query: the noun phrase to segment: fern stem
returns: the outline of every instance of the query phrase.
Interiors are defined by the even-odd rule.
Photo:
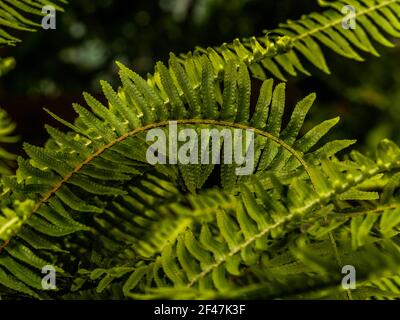
[[[367,210],[355,212],[348,213],[336,215],[342,217],[344,216],[347,217],[355,217],[367,214],[378,213],[385,212],[383,211],[390,210],[394,210],[400,208],[400,204],[394,204],[392,205],[380,207],[372,210]]]

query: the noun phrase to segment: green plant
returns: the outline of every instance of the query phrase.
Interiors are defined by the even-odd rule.
[[[35,31],[43,26],[35,21],[37,16],[43,16],[46,14],[41,10],[44,6],[49,5],[53,6],[56,10],[63,11],[63,9],[58,5],[61,3],[65,4],[66,0],[57,0],[53,1],[43,0],[34,0],[30,1],[16,0],[5,0],[0,3],[0,25],[6,27],[7,31],[3,29],[0,30],[0,46],[14,46],[22,40],[12,34],[14,31]],[[0,77],[15,67],[15,60],[13,57],[1,58],[0,56]]]
[[[65,132],[46,125],[50,137],[44,148],[24,144],[28,159],[19,158],[16,175],[3,177],[2,210],[0,217],[0,295],[5,298],[25,297],[66,299],[87,298],[336,298],[341,299],[398,298],[400,257],[398,231],[400,220],[400,147],[388,140],[382,141],[376,151],[364,155],[356,151],[345,152],[354,140],[319,141],[339,122],[338,118],[325,121],[305,133],[301,131],[304,120],[316,97],[313,93],[301,100],[290,113],[285,102],[285,84],[267,78],[267,72],[284,81],[283,71],[294,76],[297,71],[309,74],[300,62],[299,53],[324,72],[329,71],[318,42],[345,57],[362,60],[354,48],[377,54],[370,41],[370,37],[384,45],[391,45],[378,28],[397,38],[400,34],[400,2],[396,0],[319,2],[332,8],[321,14],[312,13],[295,22],[288,22],[264,37],[247,39],[177,57],[172,54],[167,67],[160,62],[146,80],[119,62],[121,86],[116,92],[106,81],[101,83],[108,105],[104,105],[86,92],[84,96],[90,110],[74,103],[78,118],[70,123],[49,112],[70,130]],[[252,175],[236,177],[234,164],[150,165],[146,159],[147,150],[146,133],[155,128],[166,130],[170,120],[175,120],[181,128],[253,129],[255,133],[255,168]],[[358,28],[353,32],[341,28],[341,7],[349,3],[357,8]],[[44,265],[56,265],[58,291],[42,290],[40,272]],[[341,286],[342,268],[350,264],[357,269],[357,290],[347,290]],[[251,77],[264,80],[259,93],[252,88]],[[291,119],[284,126],[284,116],[288,113]],[[258,103],[251,104],[254,95]]]
[[[53,6],[57,10],[62,11],[64,10],[58,5],[62,3],[68,3],[64,0],[56,0],[52,1],[44,0],[33,0],[29,1],[19,0],[5,0],[0,3],[0,13],[1,25],[11,30],[34,31],[41,28],[41,24],[35,22],[33,17],[38,16],[43,16],[46,14],[42,10],[43,6],[49,5]],[[14,45],[21,40],[8,32],[1,30],[0,35],[0,45]]]
[[[5,144],[10,144],[14,143],[18,141],[18,137],[12,135],[17,125],[11,121],[6,112],[6,111],[0,108],[0,143]],[[15,161],[17,156],[9,152],[1,146],[0,149],[0,175],[7,175],[12,173],[10,166]]]

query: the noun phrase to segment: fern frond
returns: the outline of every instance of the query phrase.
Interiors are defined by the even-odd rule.
[[[181,56],[180,62],[190,73],[196,76],[196,68],[201,65],[202,57],[206,56],[211,60],[215,74],[220,76],[225,72],[227,61],[232,60],[238,64],[243,63],[248,65],[253,77],[264,80],[271,75],[283,81],[286,80],[287,75],[296,76],[299,72],[307,75],[311,75],[302,64],[303,58],[323,72],[330,73],[322,48],[327,47],[341,56],[358,61],[365,60],[359,55],[360,51],[380,56],[372,43],[373,40],[384,46],[393,47],[390,37],[398,38],[400,35],[399,0],[380,0],[370,1],[354,0],[352,1],[318,1],[322,7],[330,7],[326,11],[304,15],[298,20],[290,20],[279,25],[277,29],[265,32],[265,37],[254,37],[242,40],[236,39],[231,43],[208,49],[198,48],[192,53]],[[355,8],[354,18],[356,22],[356,29],[346,29],[341,26],[346,17],[342,12],[343,8],[349,5]]]
[[[205,292],[210,294],[226,296],[234,283],[239,283],[243,286],[250,285],[252,277],[248,273],[255,272],[254,277],[274,278],[277,274],[277,263],[281,265],[279,272],[285,278],[290,274],[304,274],[303,282],[312,270],[293,259],[285,262],[267,258],[277,249],[275,247],[281,239],[306,232],[314,236],[317,229],[324,229],[323,233],[319,232],[319,238],[326,238],[329,232],[343,229],[345,222],[320,225],[320,221],[334,214],[345,216],[346,207],[357,199],[356,191],[354,199],[340,200],[342,194],[349,194],[349,190],[355,190],[365,182],[382,173],[396,172],[400,167],[399,160],[400,153],[397,148],[397,156],[390,165],[377,165],[382,159],[378,157],[370,160],[369,166],[356,170],[346,162],[339,164],[335,161],[329,163],[325,161],[314,171],[317,176],[325,176],[325,185],[315,191],[305,181],[297,180],[288,187],[289,191],[283,191],[288,197],[276,197],[276,188],[261,189],[257,187],[254,191],[242,184],[239,203],[234,208],[222,205],[215,210],[214,218],[199,225],[181,233],[176,240],[165,246],[160,256],[151,261],[146,269],[140,268],[140,272],[135,270],[131,275],[135,280],[134,285],[130,284],[125,286],[125,293],[129,292],[128,297],[141,298],[141,291],[145,291],[142,297],[161,297],[155,293],[174,292],[181,298],[182,291],[190,295],[191,289],[187,293],[185,288],[195,288],[195,292]],[[264,273],[256,266],[260,261],[265,261],[267,267]],[[342,180],[338,181],[338,175],[342,175]],[[161,285],[161,291],[154,288]],[[357,154],[355,162],[361,157]],[[317,227],[303,228],[308,225]],[[321,252],[326,252],[326,248],[322,248]],[[383,147],[389,142],[382,142]]]
[[[42,26],[41,24],[32,20],[31,16],[45,16],[42,12],[42,8],[47,5],[53,6],[56,10],[63,11],[62,5],[68,2],[64,0],[52,0],[54,1],[40,0],[25,1],[17,0],[5,0],[0,3],[0,25],[6,28],[6,30],[0,29],[0,45],[14,45],[21,40],[10,34],[8,30],[34,31]]]
[[[163,127],[168,124],[160,112],[154,113],[149,119],[157,120],[162,122],[146,125],[147,118],[140,116],[148,110],[154,110],[153,104],[168,111],[161,98],[163,90],[151,88],[144,80],[123,66],[120,75],[126,82],[119,94],[115,93],[109,85],[103,83],[104,92],[109,100],[109,109],[88,94],[84,95],[94,113],[78,105],[73,106],[80,117],[72,124],[64,123],[74,131],[63,133],[54,128],[48,127],[51,138],[47,147],[41,148],[25,144],[25,150],[32,159],[28,161],[19,159],[18,177],[23,177],[23,182],[11,177],[4,181],[5,185],[13,190],[15,197],[37,199],[33,212],[44,212],[52,211],[51,202],[56,201],[60,202],[59,210],[71,209],[78,212],[102,212],[103,208],[95,207],[87,197],[91,195],[95,197],[104,196],[108,198],[125,195],[124,182],[141,175],[145,167],[150,167],[146,159],[146,146],[142,144],[144,132],[153,128]],[[257,110],[263,108],[268,108],[268,99],[263,95],[271,95],[271,85],[268,92],[263,92],[256,112],[252,118],[253,123],[259,124],[259,129],[224,120],[208,120],[209,114],[201,110],[202,119],[173,119],[170,112],[167,119],[176,120],[182,124],[195,124],[216,125],[235,128],[255,129],[260,135],[260,144],[266,144],[262,139],[272,139],[263,152],[270,153],[269,147],[278,155],[273,164],[280,169],[293,156],[302,166],[307,166],[301,156],[290,146],[294,143],[304,117],[312,101],[299,103],[283,137],[286,141],[279,138],[280,122],[284,107],[284,93],[283,86],[279,85],[274,92],[271,115],[267,123],[263,123],[266,119],[266,113]],[[236,105],[236,96],[229,92],[237,86],[236,78],[226,78],[224,94],[234,97],[230,104]],[[134,88],[150,101],[147,105],[141,106],[130,100],[130,96],[137,96],[137,91],[130,92]],[[200,170],[195,176],[186,177],[181,166],[181,172],[185,185],[189,185],[188,179],[194,179],[194,186],[201,185],[198,181],[203,174]],[[184,95],[179,97],[182,105],[186,107],[188,117],[194,105],[190,104],[190,99]],[[219,101],[219,113],[223,116],[228,102]],[[220,83],[207,84],[210,90],[221,90]],[[185,92],[184,88],[171,83],[172,90]],[[189,81],[186,73],[181,69],[182,81]],[[113,168],[113,174],[104,179],[109,168]],[[171,168],[166,170],[169,176],[176,177]],[[86,205],[82,200],[82,194],[86,194]],[[246,105],[242,104],[243,108],[249,109],[249,100]],[[279,107],[279,115],[275,116],[275,109]],[[235,109],[234,121],[239,111]],[[294,170],[299,166],[292,165]],[[45,213],[43,217],[50,219]],[[250,121],[248,114],[246,122]],[[266,132],[271,128],[272,133]],[[267,170],[266,166],[261,170]],[[249,82],[245,85],[249,87]]]

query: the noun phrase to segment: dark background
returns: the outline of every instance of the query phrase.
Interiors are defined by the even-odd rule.
[[[75,116],[71,106],[73,102],[83,103],[81,92],[87,90],[101,99],[99,79],[109,80],[116,87],[120,84],[114,60],[119,60],[144,76],[152,70],[157,60],[168,61],[169,52],[184,53],[198,46],[206,47],[229,42],[238,37],[261,35],[263,29],[272,29],[287,19],[298,19],[301,15],[314,11],[321,11],[316,0],[299,1],[287,0],[145,0],[126,1],[108,0],[70,0],[69,5],[65,6],[65,13],[57,13],[57,30],[41,30],[35,33],[21,33],[16,35],[24,41],[16,47],[0,48],[0,57],[15,56],[17,63],[16,68],[0,78],[0,106],[7,110],[18,126],[17,132],[22,137],[21,141],[26,141],[36,144],[43,144],[47,137],[44,127],[45,123],[58,124],[41,109],[45,107],[71,121]],[[305,77],[289,78],[288,89],[288,103],[293,104],[312,91],[318,92],[318,99],[305,126],[309,128],[323,120],[340,115],[342,119],[340,126],[332,133],[331,138],[359,138],[358,150],[373,146],[382,138],[388,137],[400,142],[399,128],[400,118],[400,48],[398,41],[396,48],[388,49],[375,45],[383,57],[379,59],[366,54],[361,54],[367,59],[365,63],[354,62],[340,57],[324,48],[332,74],[329,76],[304,63],[313,74],[313,78]],[[14,148],[21,151],[20,145]]]

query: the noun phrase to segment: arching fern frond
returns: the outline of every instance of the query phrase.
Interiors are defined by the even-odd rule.
[[[362,51],[380,56],[370,40],[375,41],[384,46],[392,47],[391,37],[398,38],[400,34],[400,0],[376,0],[370,1],[355,0],[351,1],[318,1],[321,6],[331,8],[321,13],[313,13],[303,16],[298,20],[290,20],[279,25],[277,29],[265,32],[265,37],[254,37],[241,40],[237,39],[230,43],[225,44],[219,47],[204,49],[199,47],[192,53],[182,55],[180,61],[187,70],[196,78],[196,70],[201,63],[204,54],[212,61],[212,65],[217,75],[223,74],[226,69],[226,61],[233,60],[239,63],[246,63],[249,67],[253,77],[264,80],[271,75],[281,80],[286,80],[287,75],[296,76],[298,72],[309,75],[302,62],[304,59],[322,71],[330,73],[322,48],[327,47],[341,56],[358,61],[364,61],[358,52]],[[342,24],[344,20],[348,24],[346,16],[342,11],[344,7],[349,5],[353,7],[355,12],[353,17],[356,23],[356,29],[345,29]]]
[[[146,159],[147,146],[142,144],[146,131],[155,128],[162,128],[168,126],[166,119],[175,120],[181,125],[202,124],[212,126],[253,129],[264,139],[273,141],[266,146],[264,152],[276,154],[268,160],[275,160],[274,165],[281,169],[292,156],[302,165],[306,165],[302,158],[303,151],[299,153],[292,148],[304,118],[315,97],[311,96],[298,104],[291,121],[280,137],[280,124],[284,107],[284,85],[278,85],[272,94],[272,87],[262,92],[254,115],[247,114],[243,123],[253,122],[255,127],[235,122],[236,115],[240,113],[236,105],[239,101],[235,93],[229,93],[235,98],[224,104],[224,100],[215,102],[219,114],[223,117],[225,110],[229,108],[235,113],[231,121],[210,119],[207,110],[199,109],[203,119],[173,119],[173,111],[160,98],[165,92],[161,89],[153,89],[140,77],[123,66],[120,74],[124,84],[119,95],[107,84],[103,82],[104,92],[110,103],[110,108],[105,107],[88,94],[84,95],[93,113],[77,104],[74,107],[79,116],[74,125],[59,119],[74,131],[65,134],[54,128],[47,127],[52,139],[44,149],[26,144],[24,148],[31,158],[30,162],[19,158],[18,176],[24,179],[22,183],[11,177],[5,180],[5,184],[12,189],[17,197],[37,199],[36,211],[48,206],[54,196],[65,206],[79,212],[100,212],[104,210],[90,204],[88,200],[83,206],[76,191],[89,195],[110,197],[127,194],[123,189],[124,182],[142,174],[150,166]],[[227,91],[237,91],[237,81],[233,78],[225,78],[225,90],[218,81],[208,84],[208,93],[220,91],[219,96],[227,95]],[[189,104],[198,99],[196,92],[188,93],[179,98],[186,111],[188,117],[196,117],[200,114],[190,114],[192,108],[198,108]],[[181,69],[181,76],[186,79],[180,86],[170,82],[170,87],[177,91],[183,90],[187,84],[187,74]],[[189,179],[199,179],[201,172],[196,176],[186,176],[184,171],[180,170],[186,187],[190,184]],[[145,106],[136,100],[141,96],[154,97]],[[265,95],[273,95],[270,116],[268,116],[269,102]],[[178,178],[171,167],[166,172],[174,179]],[[148,118],[159,123],[147,124],[147,117],[140,116],[148,112]],[[161,112],[155,113],[156,108],[164,110],[165,116]],[[242,108],[249,110],[249,100]],[[258,171],[270,169],[267,164]],[[113,168],[113,175],[108,174],[109,168]],[[292,165],[293,169],[298,169],[297,165]],[[159,166],[160,170],[166,170],[163,166]],[[186,95],[194,95],[191,99]],[[313,144],[319,140],[314,139]],[[61,156],[65,161],[60,161]]]
[[[244,63],[238,68],[230,62],[231,70],[223,79],[216,81],[210,75],[211,69],[205,66],[211,63],[206,60],[200,88],[191,90],[189,75],[172,57],[170,66],[173,73],[164,85],[154,88],[132,71],[121,65],[121,77],[123,85],[117,94],[106,81],[101,83],[109,105],[105,106],[88,94],[83,94],[91,111],[79,105],[73,105],[79,116],[74,123],[67,123],[56,115],[52,115],[72,130],[66,133],[52,127],[46,126],[51,137],[44,149],[25,143],[25,150],[29,156],[30,160],[18,159],[19,166],[16,177],[5,177],[4,183],[12,198],[20,200],[33,199],[35,204],[24,222],[26,231],[12,233],[9,240],[0,245],[0,254],[8,250],[13,251],[25,246],[19,238],[33,232],[43,238],[60,238],[89,228],[95,232],[91,235],[104,240],[106,250],[121,251],[122,255],[131,256],[137,254],[151,258],[164,250],[166,234],[174,242],[179,233],[171,230],[178,226],[188,227],[193,217],[175,215],[182,207],[172,204],[180,198],[179,191],[197,193],[216,165],[209,165],[204,168],[198,165],[150,165],[146,158],[148,147],[145,136],[148,130],[161,127],[168,133],[169,120],[173,120],[182,128],[194,125],[210,128],[253,130],[257,136],[255,144],[263,152],[255,155],[254,162],[263,164],[254,169],[260,176],[264,173],[304,175],[314,183],[313,176],[304,158],[308,156],[313,160],[313,152],[308,152],[332,126],[337,123],[337,119],[321,125],[324,129],[316,135],[312,132],[299,139],[297,137],[305,117],[315,98],[312,94],[297,104],[290,121],[284,130],[280,129],[285,106],[285,86],[280,84],[273,88],[272,81],[265,81],[254,114],[250,114],[250,100],[245,90],[250,90],[250,83]],[[235,170],[220,171],[218,184],[234,193],[242,179],[236,179]],[[155,174],[172,182],[163,183],[148,179]],[[341,149],[326,146],[326,157]],[[237,73],[243,75],[238,79],[233,75]],[[183,118],[174,118],[175,114],[181,114]],[[170,226],[165,228],[166,221],[171,221]],[[183,109],[173,109],[179,104]],[[352,143],[344,142],[342,148]],[[225,181],[231,181],[228,188]],[[205,177],[203,168],[208,172]],[[237,165],[229,165],[232,169]],[[59,250],[66,250],[61,246]]]

